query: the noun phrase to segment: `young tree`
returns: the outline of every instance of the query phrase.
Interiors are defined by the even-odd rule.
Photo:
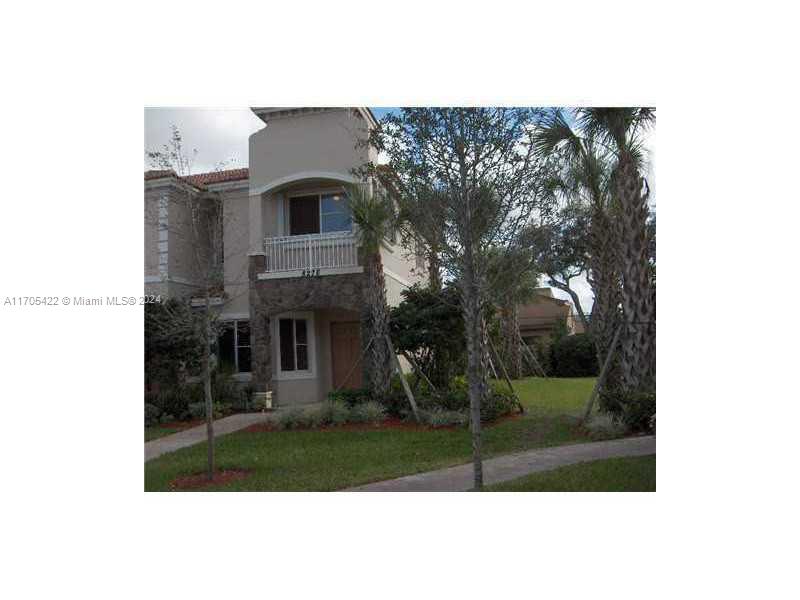
[[[522,344],[519,326],[519,306],[527,303],[534,299],[540,274],[536,266],[534,254],[524,242],[520,247],[511,248],[506,251],[493,249],[489,251],[488,288],[491,301],[498,309],[500,321],[500,344],[498,350],[509,375],[513,380],[522,377]]]
[[[540,181],[540,162],[534,155],[529,136],[537,114],[525,108],[405,108],[398,114],[388,114],[371,134],[370,142],[388,158],[388,168],[398,180],[399,201],[413,238],[425,248],[438,247],[443,269],[459,283],[461,308],[465,329],[475,489],[481,489],[483,482],[481,447],[480,405],[487,392],[487,331],[483,311],[488,300],[487,279],[490,248],[495,247],[504,251],[515,246],[521,231],[530,221],[540,199],[537,188]],[[366,165],[367,170],[375,172],[375,165]]]
[[[380,251],[382,247],[388,248],[394,228],[395,213],[393,203],[381,189],[370,190],[366,184],[348,186],[348,197],[349,205],[356,228],[358,243],[363,253],[367,283],[368,331],[371,337],[368,354],[367,369],[369,387],[375,398],[385,398],[389,391],[391,382],[390,354],[386,338],[389,332],[388,309],[386,298],[384,273]]]
[[[196,190],[169,194],[162,207],[169,211],[167,230],[187,252],[191,274],[189,286],[193,310],[170,310],[161,328],[163,334],[170,333],[200,342],[200,362],[204,393],[207,436],[207,477],[212,480],[214,471],[214,399],[212,393],[212,373],[214,369],[214,350],[223,325],[218,320],[218,312],[232,299],[225,296],[225,283],[239,283],[247,275],[243,272],[236,275],[234,280],[225,282],[225,258],[231,258],[232,252],[244,252],[244,248],[226,248],[224,242],[224,229],[236,226],[233,218],[225,213],[224,193]],[[178,128],[173,125],[171,139],[159,150],[147,150],[146,154],[153,168],[169,171],[186,183],[191,184],[191,171],[196,150],[189,155],[184,149],[182,136]],[[145,218],[161,225],[156,214],[146,205]],[[218,170],[224,169],[225,163],[219,163]],[[212,298],[216,302],[212,309]]]

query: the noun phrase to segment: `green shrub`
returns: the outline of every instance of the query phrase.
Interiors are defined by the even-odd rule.
[[[600,405],[601,409],[620,419],[632,432],[649,432],[654,422],[653,417],[656,412],[656,392],[625,392],[618,390],[603,390],[600,395]]]
[[[387,412],[385,408],[380,403],[373,401],[369,401],[355,406],[350,409],[350,421],[356,423],[377,423],[382,421],[386,418]]]
[[[307,418],[303,409],[298,407],[292,407],[279,414],[276,420],[276,426],[280,429],[284,430],[293,429],[307,425]]]
[[[493,382],[490,386],[490,392],[487,398],[481,406],[481,420],[485,422],[490,422],[496,420],[501,417],[511,414],[518,410],[518,405],[512,393],[508,388],[497,383]]]
[[[621,419],[609,413],[599,413],[592,416],[590,420],[584,425],[591,438],[595,440],[603,440],[617,438],[623,436],[627,431],[627,427]]]
[[[463,370],[465,366],[466,348],[464,333],[464,321],[459,308],[459,291],[455,285],[448,285],[439,290],[417,284],[401,292],[402,302],[391,309],[390,321],[391,337],[397,351],[406,353],[414,357],[416,362],[432,380],[437,387],[445,387],[452,375]]]
[[[328,394],[328,398],[329,402],[341,402],[345,404],[349,407],[352,407],[363,403],[372,401],[372,397],[370,391],[366,389],[344,389],[337,391],[333,391]]]
[[[229,415],[233,413],[233,405],[229,403],[223,402],[214,402],[214,418],[217,419],[222,418]]]
[[[517,407],[516,401],[505,383],[493,381],[490,382],[488,395],[481,404],[481,421],[490,422],[515,411]],[[450,390],[434,404],[445,410],[457,411],[469,414],[470,406],[468,390],[468,385],[464,377],[455,377],[451,383]]]
[[[426,424],[432,427],[459,426],[469,423],[469,417],[467,413],[459,411],[440,409],[429,410],[421,411],[420,416],[422,421]]]
[[[197,419],[205,417],[205,402],[195,402],[188,405],[188,412],[192,419]]]
[[[160,419],[160,423],[165,424],[165,423],[169,423],[175,421],[175,417],[174,416],[170,414],[165,413],[161,415]]]
[[[212,397],[216,403],[226,404],[237,407],[240,411],[244,409],[246,400],[243,393],[242,387],[233,378],[231,373],[225,370],[216,370],[212,376]]]
[[[154,425],[158,423],[162,412],[159,407],[151,403],[145,403],[145,426],[150,426]]]
[[[597,376],[599,370],[597,362],[595,346],[592,337],[588,334],[576,334],[563,337],[553,343],[550,349],[551,375],[555,377],[588,377]]]
[[[205,405],[205,401],[190,403],[187,408],[187,414],[190,419],[196,419],[205,418],[206,414]],[[232,406],[227,403],[214,403],[214,413],[213,418],[218,419],[222,418],[232,413]]]
[[[381,399],[380,403],[384,408],[389,416],[396,418],[404,419],[410,414],[411,410],[408,400],[404,392],[392,390],[389,395],[382,399]],[[415,398],[419,402],[422,398]]]
[[[330,414],[329,415],[330,419],[330,424],[335,425],[341,425],[346,423],[350,420],[351,412],[347,405],[341,402],[334,402],[330,403]]]
[[[437,394],[432,393],[415,395],[415,400],[420,410],[428,412],[443,411],[456,412],[469,415],[469,404],[468,387],[465,376],[457,376],[452,379],[449,388]],[[516,401],[505,383],[491,381],[489,388],[489,392],[481,407],[481,421],[490,422],[517,410]],[[382,403],[390,416],[406,419],[412,415],[408,400],[403,392],[394,391]]]
[[[182,416],[188,411],[189,399],[188,389],[184,386],[174,386],[174,387],[166,389],[154,394],[146,394],[145,401],[158,407],[163,414],[168,414]]]

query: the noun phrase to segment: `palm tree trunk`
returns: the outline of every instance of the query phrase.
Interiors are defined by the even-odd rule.
[[[617,263],[617,249],[614,226],[609,214],[600,206],[594,206],[589,234],[590,246],[589,279],[594,293],[594,301],[590,323],[590,329],[595,343],[598,365],[604,365],[620,320],[619,308],[621,300],[621,280]],[[601,391],[619,387],[619,359],[615,358],[609,366]]]
[[[362,336],[364,344],[368,344],[370,339],[375,339],[369,349],[369,355],[365,365],[367,373],[367,382],[374,398],[379,399],[387,397],[391,383],[391,367],[389,351],[387,344],[382,342],[389,333],[388,320],[388,311],[385,292],[385,281],[381,258],[379,252],[366,256],[365,272],[367,279],[366,293],[367,297],[366,306],[367,310],[366,329],[366,335]]]
[[[647,221],[649,212],[647,204],[648,194],[643,193],[644,182],[630,153],[623,153],[620,157],[614,176],[618,236],[622,282],[622,303],[625,331],[620,348],[622,357],[622,383],[625,390],[652,390],[655,386],[655,310],[649,258],[649,239]]]

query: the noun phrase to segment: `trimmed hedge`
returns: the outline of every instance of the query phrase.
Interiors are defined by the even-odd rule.
[[[592,337],[587,334],[577,334],[566,336],[553,343],[550,349],[550,374],[555,377],[588,377],[597,376],[599,371],[594,343]]]

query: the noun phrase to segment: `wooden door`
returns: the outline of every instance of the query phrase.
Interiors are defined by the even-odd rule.
[[[331,326],[331,349],[333,389],[354,389],[362,387],[362,365],[353,366],[359,361],[361,353],[360,322],[333,322]]]

